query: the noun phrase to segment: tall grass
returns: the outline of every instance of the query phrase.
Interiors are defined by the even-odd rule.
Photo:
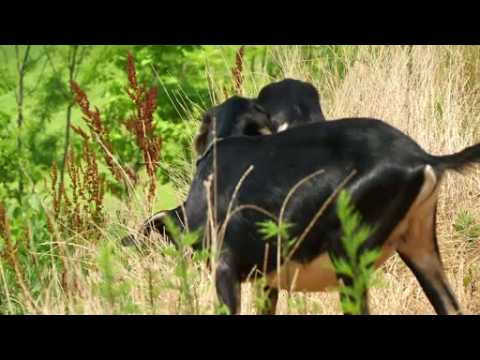
[[[0,309],[1,313],[84,314],[188,314],[210,314],[222,312],[217,308],[212,271],[205,265],[206,253],[192,254],[188,246],[176,248],[156,240],[140,251],[119,246],[118,239],[128,231],[134,230],[151,211],[150,206],[161,194],[151,189],[148,174],[144,174],[132,190],[132,194],[113,211],[107,211],[94,201],[100,201],[102,188],[87,187],[82,208],[66,217],[59,216],[54,194],[46,199],[40,196],[36,198],[47,231],[29,226],[22,229],[11,229],[8,214],[0,210],[0,235],[2,242],[0,268]],[[219,101],[235,92],[247,96],[255,96],[264,84],[287,76],[311,81],[320,90],[323,109],[328,119],[359,116],[381,118],[407,133],[429,152],[436,154],[453,153],[480,140],[480,61],[480,47],[467,46],[271,46],[266,54],[280,71],[275,79],[261,69],[252,70],[242,62],[241,53],[237,57],[237,63],[242,63],[241,73],[235,71],[235,64],[225,64],[232,68],[232,87],[225,93],[223,86],[216,87],[215,74],[207,73],[213,98]],[[478,240],[480,217],[479,197],[480,171],[476,169],[464,176],[454,174],[446,176],[440,192],[437,224],[439,244],[448,277],[465,313],[480,313],[480,244]],[[369,292],[370,311],[375,314],[432,314],[433,310],[414,277],[398,257],[394,256],[374,274],[375,280]],[[281,293],[276,311],[281,314],[339,314],[341,310],[338,292],[313,294]],[[86,150],[80,170],[73,167],[70,172],[79,182],[92,185],[82,175],[92,178],[96,176],[93,162],[103,162],[100,158],[86,157],[90,153]],[[179,202],[184,199],[193,167],[187,163],[185,168],[170,168],[177,181]],[[259,303],[254,286],[246,283],[243,287],[242,314],[254,314]],[[196,109],[194,113],[186,113],[185,118],[196,130],[201,109]],[[30,240],[34,231],[44,231],[43,242],[35,245]],[[73,189],[68,190],[68,199],[75,205]],[[117,168],[113,157],[108,165]],[[74,180],[70,179],[67,186],[73,186]],[[77,188],[75,197],[82,197]]]

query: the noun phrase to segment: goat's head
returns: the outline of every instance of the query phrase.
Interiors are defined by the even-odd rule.
[[[269,114],[259,105],[253,100],[235,96],[230,98],[223,103],[211,109],[204,114],[199,133],[195,140],[195,148],[198,154],[203,153],[212,142],[214,138],[214,129],[216,134],[216,138],[224,138],[234,136],[255,136],[272,134],[276,129],[271,121]]]
[[[286,79],[272,83],[262,88],[258,96],[258,103],[271,115],[271,119],[275,126],[278,132],[301,124],[325,120],[320,103],[320,97],[317,89],[311,83],[293,79]]]

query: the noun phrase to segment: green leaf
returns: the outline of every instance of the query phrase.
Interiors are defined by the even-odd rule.
[[[360,268],[364,268],[365,269],[370,267],[375,263],[378,258],[380,254],[380,250],[370,250],[365,252],[360,256],[359,263]]]
[[[172,245],[170,245],[162,249],[162,252],[165,256],[175,258],[180,255],[177,249]]]
[[[337,260],[333,261],[333,263],[337,273],[351,277],[353,277],[353,271],[351,266],[347,261],[339,259],[340,260]]]
[[[355,210],[350,195],[344,190],[340,192],[337,201],[337,212],[341,225],[342,231],[341,242],[346,254],[346,258],[334,259],[333,264],[336,270],[337,274],[347,276],[353,281],[350,286],[343,285],[340,289],[341,293],[348,296],[348,300],[342,300],[342,307],[344,311],[355,314],[359,314],[362,307],[363,295],[366,291],[374,270],[373,266],[380,253],[377,249],[371,249],[360,253],[362,247],[375,230],[369,226],[362,224],[362,219],[360,213]]]
[[[188,247],[193,245],[199,241],[201,233],[202,233],[202,229],[197,229],[196,231],[192,231],[183,235],[181,240],[183,245]]]
[[[288,230],[294,225],[288,222],[284,222],[280,225],[272,220],[267,220],[262,222],[258,222],[257,225],[259,228],[258,232],[262,235],[263,239],[266,240],[280,236],[282,239],[286,239],[290,236],[288,234]]]

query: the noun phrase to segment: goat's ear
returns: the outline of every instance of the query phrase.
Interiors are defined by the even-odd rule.
[[[205,113],[202,119],[202,122],[199,130],[199,134],[196,136],[194,144],[195,149],[198,155],[202,154],[205,150],[207,145],[208,137],[211,128],[213,116],[211,112],[210,111]]]

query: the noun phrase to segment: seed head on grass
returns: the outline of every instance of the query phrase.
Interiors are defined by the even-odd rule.
[[[155,172],[159,164],[160,154],[162,143],[161,139],[155,132],[155,126],[153,118],[157,105],[157,96],[158,90],[156,86],[149,89],[145,86],[139,86],[137,79],[135,65],[133,56],[129,53],[127,60],[128,84],[126,91],[136,108],[135,113],[126,120],[126,128],[134,135],[138,146],[142,152],[147,172],[150,179],[150,184],[148,197],[150,202],[153,198],[156,190],[156,181]]]
[[[241,95],[242,93],[242,87],[244,80],[243,70],[244,60],[245,46],[241,46],[238,50],[235,55],[235,65],[232,69],[233,86],[236,93],[236,94]]]
[[[95,139],[99,144],[109,169],[119,183],[125,183],[128,181],[134,182],[135,178],[131,176],[131,174],[121,167],[113,157],[113,148],[109,139],[109,133],[104,125],[98,108],[91,110],[89,101],[86,94],[73,79],[70,83],[72,92],[74,93],[74,99],[81,109],[83,117],[89,128],[93,139]],[[125,174],[127,174],[130,179],[125,179]]]

